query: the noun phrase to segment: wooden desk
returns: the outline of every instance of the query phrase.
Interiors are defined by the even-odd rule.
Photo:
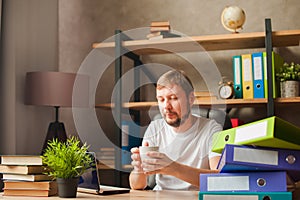
[[[193,200],[198,200],[198,191],[166,191],[168,190],[160,191],[143,191],[131,190],[130,193],[113,195],[109,195],[105,196],[88,194],[82,193],[78,193],[76,199],[88,200],[97,199],[104,199],[125,200],[140,200],[147,199],[151,200],[155,199],[160,200],[180,200],[184,199]],[[11,196],[2,196],[2,194],[0,194],[0,199],[21,200],[25,199],[23,200],[35,199],[37,200],[42,198],[43,199],[55,200],[56,199],[63,199],[56,196],[48,197],[27,197],[21,196],[17,197]],[[71,199],[73,198],[69,198],[67,199]]]

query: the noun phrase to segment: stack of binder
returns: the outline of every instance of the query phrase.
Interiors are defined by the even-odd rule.
[[[232,61],[234,86],[235,98],[241,99],[242,98],[246,99],[261,98],[267,98],[268,96],[267,66],[266,52],[258,52],[250,54],[234,55]],[[279,83],[276,79],[275,75],[284,62],[283,58],[278,54],[272,51],[272,74],[273,94],[273,98],[278,97],[279,91]]]
[[[200,186],[199,199],[224,199],[225,197],[231,199],[270,199],[275,200],[283,199],[287,200],[292,199],[292,191],[295,191],[300,180],[300,128],[293,125],[286,121],[274,116],[234,128],[222,131],[216,134],[213,139],[213,151],[222,153],[218,166],[220,174],[200,174]]]

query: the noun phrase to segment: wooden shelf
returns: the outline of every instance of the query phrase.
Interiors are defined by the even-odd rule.
[[[203,100],[196,100],[194,104],[195,106],[210,107],[213,105],[225,105],[228,107],[245,107],[250,106],[252,107],[256,105],[257,106],[264,105],[267,103],[267,99],[238,99],[220,100],[214,99],[208,100],[210,99],[205,99]],[[157,102],[153,101],[154,102],[129,102],[123,103],[122,107],[125,108],[136,110],[147,110],[151,107],[155,107],[158,105]],[[96,108],[108,109],[106,110],[114,108],[114,104],[112,103],[108,103],[104,104],[98,104],[97,103]]]
[[[299,104],[300,102],[300,97],[292,97],[290,98],[279,98],[275,99],[275,100],[274,102],[279,105],[285,104],[283,105],[292,104],[290,105],[295,104]]]
[[[229,108],[236,107],[242,107],[265,106],[267,103],[267,99],[230,99],[226,100],[210,99],[203,99],[199,100],[196,100],[194,104],[196,106],[210,107],[213,105],[225,105]],[[136,110],[146,110],[150,108],[151,107],[156,107],[158,102],[154,101],[152,102],[128,102],[123,104],[123,108],[126,108]],[[276,105],[287,104],[299,104],[300,102],[300,97],[295,97],[291,98],[276,98],[274,101]],[[106,109],[108,110],[113,108],[115,104],[111,103],[106,103],[104,104],[98,104],[94,107],[99,108]]]
[[[221,50],[246,49],[253,48],[265,48],[265,32],[255,32],[253,33],[246,33],[230,34],[216,35],[194,36],[190,37],[168,38],[163,39],[159,40],[140,40],[124,41],[122,44],[125,48],[139,55],[152,54],[161,54],[173,52],[191,52],[204,50],[208,51]],[[298,46],[300,39],[300,30],[286,30],[282,31],[273,31],[272,34],[273,47],[294,46]],[[99,49],[105,52],[114,54],[115,42],[107,42],[105,43],[94,43],[93,48]],[[202,48],[195,44],[201,44]]]

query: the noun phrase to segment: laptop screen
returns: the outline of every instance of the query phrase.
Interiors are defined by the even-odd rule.
[[[108,186],[100,185],[100,180],[99,173],[97,165],[97,160],[94,152],[88,152],[92,157],[93,163],[91,163],[90,167],[82,174],[79,180],[78,189],[79,192],[86,192],[96,194],[100,194],[104,195],[126,193],[130,192],[130,188],[123,188],[111,186]]]
[[[96,160],[95,153],[93,152],[89,152],[89,153],[91,156],[93,161],[94,161],[90,166],[81,176],[79,180],[79,182],[78,187],[83,188],[94,190],[96,191],[94,192],[98,192],[100,188],[99,187],[100,184],[99,181],[97,166],[97,162]]]

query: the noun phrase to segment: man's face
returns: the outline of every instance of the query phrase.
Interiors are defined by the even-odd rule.
[[[187,98],[185,93],[181,87],[176,85],[169,85],[171,86],[163,87],[161,88],[156,90],[158,103],[161,114],[168,124],[174,127],[178,127],[185,122],[185,121],[188,117],[190,113],[190,106],[189,99]]]

